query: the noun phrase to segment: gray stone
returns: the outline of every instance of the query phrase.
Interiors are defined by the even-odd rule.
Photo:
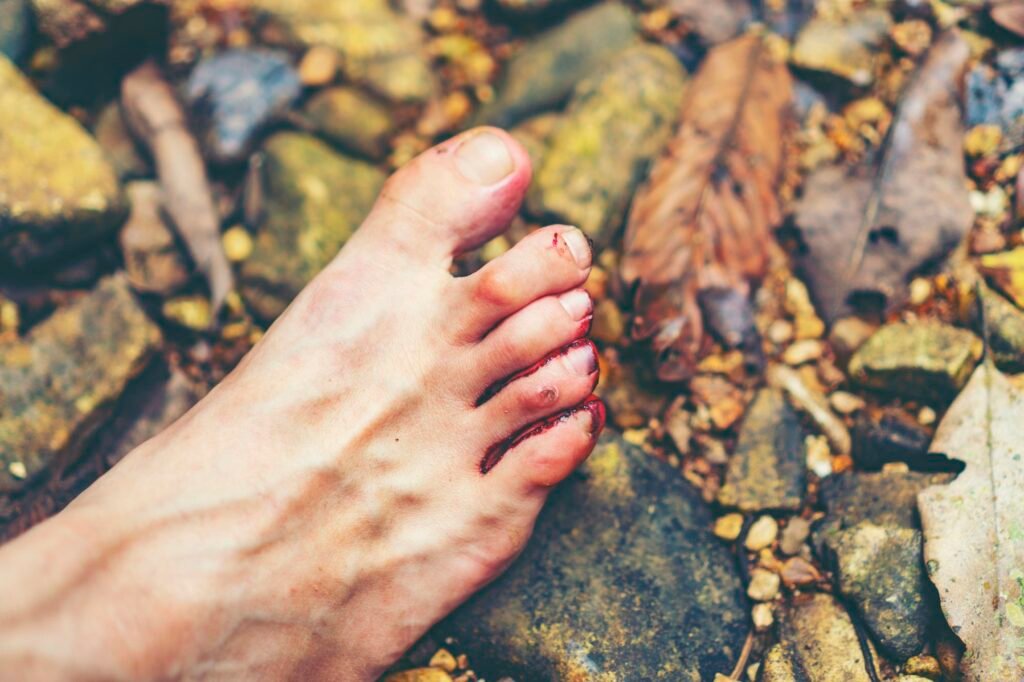
[[[104,280],[91,292],[34,327],[23,339],[0,346],[0,492],[16,492],[35,476],[48,469],[60,469],[74,462],[89,437],[108,416],[129,381],[143,369],[158,347],[161,333],[138,305],[124,277],[113,277]]]
[[[529,212],[546,221],[576,225],[601,245],[608,244],[621,227],[634,191],[643,178],[652,157],[660,151],[671,132],[684,91],[685,73],[676,57],[664,47],[643,45],[627,49],[608,62],[605,69],[586,78],[575,89],[563,120],[552,134],[542,165],[536,170],[527,201]]]
[[[246,157],[259,133],[299,97],[302,87],[298,75],[285,52],[260,49],[236,48],[227,50],[199,62],[191,73],[185,88],[193,119],[200,124],[203,150],[208,158],[219,163],[237,163]]]
[[[983,351],[982,340],[970,331],[933,321],[912,323],[891,323],[880,328],[853,356],[849,365],[850,378],[860,384],[898,397],[942,404],[948,403],[963,387],[980,359]]]
[[[25,56],[30,46],[32,15],[28,0],[0,0],[0,52],[13,61],[19,61]]]
[[[96,142],[75,120],[46,101],[7,58],[0,54],[0,261],[8,261],[19,267],[68,253],[112,233],[122,222],[127,212],[127,205],[118,182],[117,174]]]
[[[838,533],[829,546],[835,557],[836,575],[839,590],[855,604],[866,625],[884,651],[900,662],[920,653],[926,644],[929,624],[940,615],[934,589],[926,577],[922,556],[922,533],[918,530],[863,522]]]
[[[987,287],[982,286],[980,300],[983,306],[984,320],[988,334],[989,350],[996,365],[1005,372],[1014,373],[1024,372],[1024,313],[1012,303]]]
[[[748,512],[771,510],[798,510],[801,506],[806,483],[806,468],[803,431],[797,414],[779,390],[767,388],[759,392],[749,407],[741,426],[736,450],[730,459],[724,484],[719,492],[718,500],[721,504]]]
[[[617,1],[602,3],[573,15],[563,23],[528,41],[506,64],[503,75],[497,87],[495,99],[481,109],[474,122],[510,127],[531,115],[555,108],[567,99],[579,81],[591,74],[609,58],[638,40],[632,12]]]
[[[455,634],[480,675],[505,674],[522,680],[708,680],[734,665],[747,633],[747,605],[732,555],[710,532],[713,517],[698,495],[673,469],[613,435],[606,435],[586,463],[551,495],[525,551],[507,573],[465,605],[437,629],[439,634]]]
[[[366,217],[385,179],[381,171],[367,163],[338,154],[325,143],[310,135],[283,131],[268,139],[262,151],[262,204],[253,253],[243,264],[240,275],[240,289],[249,306],[263,319],[272,319],[282,312],[291,300],[335,255]]]

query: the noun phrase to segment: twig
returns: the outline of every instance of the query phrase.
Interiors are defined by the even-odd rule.
[[[220,237],[220,218],[213,199],[204,164],[197,142],[187,127],[185,114],[172,88],[154,62],[147,61],[126,76],[122,82],[121,101],[127,125],[149,150],[154,159],[164,196],[164,207],[188,248],[197,267],[207,280],[214,310],[218,310],[233,286],[233,274],[223,249]]]
[[[754,630],[749,630],[747,637],[735,667],[729,676],[733,680],[739,680],[748,660],[753,647],[754,637]]]

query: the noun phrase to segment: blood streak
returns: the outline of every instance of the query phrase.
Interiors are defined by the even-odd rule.
[[[480,474],[486,474],[498,464],[507,452],[529,438],[546,432],[557,425],[567,422],[581,412],[586,411],[591,415],[591,435],[596,436],[603,429],[606,418],[605,406],[601,400],[592,395],[588,399],[578,406],[548,418],[489,447],[485,453],[480,463]]]
[[[584,338],[580,338],[564,347],[555,351],[529,367],[507,378],[500,380],[486,389],[477,400],[476,405],[479,406],[485,403],[504,388],[514,381],[531,375],[557,358],[565,355],[575,349],[588,345],[596,358],[598,351],[591,340]],[[589,316],[582,321],[578,332],[585,335],[588,331],[593,317]]]

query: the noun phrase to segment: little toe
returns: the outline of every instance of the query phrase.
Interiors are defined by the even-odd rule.
[[[551,226],[530,234],[505,254],[488,263],[476,273],[452,282],[456,292],[453,296],[453,322],[461,327],[456,334],[468,340],[475,340],[485,335],[500,321],[544,296],[560,293],[583,284],[589,274],[592,260],[591,245],[585,235],[577,228],[565,226]]]
[[[470,388],[475,397],[491,397],[500,386],[508,383],[519,375],[533,371],[538,363],[546,360],[551,353],[586,335],[592,320],[592,300],[584,289],[575,289],[559,295],[541,298],[503,321],[474,348],[474,366],[481,368]]]
[[[486,452],[480,462],[480,470],[489,485],[511,494],[528,496],[539,492],[543,493],[566,478],[591,452],[605,421],[604,405],[598,398],[590,398],[580,405],[544,420],[509,442],[497,444]]]
[[[375,207],[359,232],[362,238],[379,235],[388,241],[389,249],[405,250],[420,258],[432,258],[447,267],[453,256],[477,247],[505,229],[517,212],[531,178],[530,160],[526,152],[506,131],[490,127],[473,129],[429,149],[402,167],[389,178],[379,196]]]
[[[482,420],[481,432],[486,433],[495,441],[506,439],[540,420],[579,404],[589,396],[596,385],[598,377],[597,351],[592,342],[584,339],[569,345],[540,363],[533,372],[518,377],[506,384],[477,409],[477,413]]]

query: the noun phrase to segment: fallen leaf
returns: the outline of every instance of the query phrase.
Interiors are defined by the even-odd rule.
[[[1024,247],[1019,247],[1008,251],[983,255],[979,260],[978,269],[989,281],[993,285],[1014,301],[1018,307],[1024,307]]]
[[[144,142],[154,158],[158,177],[164,196],[164,207],[189,250],[197,268],[208,281],[214,313],[219,309],[234,283],[234,276],[224,252],[220,236],[220,217],[215,206],[204,163],[197,142],[187,127],[186,116],[172,86],[153,62],[147,61],[126,76],[122,83],[121,99],[126,122],[134,134]]]
[[[1020,36],[1024,36],[1024,3],[1019,0],[1010,0],[994,3],[990,11],[990,15],[993,21],[1003,28]]]
[[[909,275],[941,258],[961,240],[973,222],[973,213],[968,198],[962,148],[963,132],[957,87],[969,55],[969,45],[954,31],[943,35],[936,43],[902,97],[887,137],[880,149],[853,167],[836,164],[820,167],[807,178],[803,196],[796,205],[795,222],[807,250],[798,259],[798,267],[808,283],[821,313],[830,322],[860,305],[890,309],[904,301]]]
[[[950,626],[968,648],[961,664],[965,682],[1024,679],[1024,498],[1024,468],[1021,464],[1023,449],[1019,428],[1024,416],[1024,391],[987,361],[977,369],[938,427],[931,449],[964,462],[965,470],[949,485],[928,487],[917,496],[925,539],[924,557],[931,577],[939,592],[942,608]]]
[[[679,131],[656,162],[649,177],[634,199],[626,232],[621,272],[624,282],[634,287],[633,338],[652,341],[658,377],[666,381],[686,380],[692,374],[705,333],[697,296],[707,288],[732,288],[747,296],[750,281],[763,277],[772,230],[781,218],[776,190],[781,168],[792,86],[788,70],[774,59],[762,38],[750,34],[712,49],[692,82],[681,110]]]

